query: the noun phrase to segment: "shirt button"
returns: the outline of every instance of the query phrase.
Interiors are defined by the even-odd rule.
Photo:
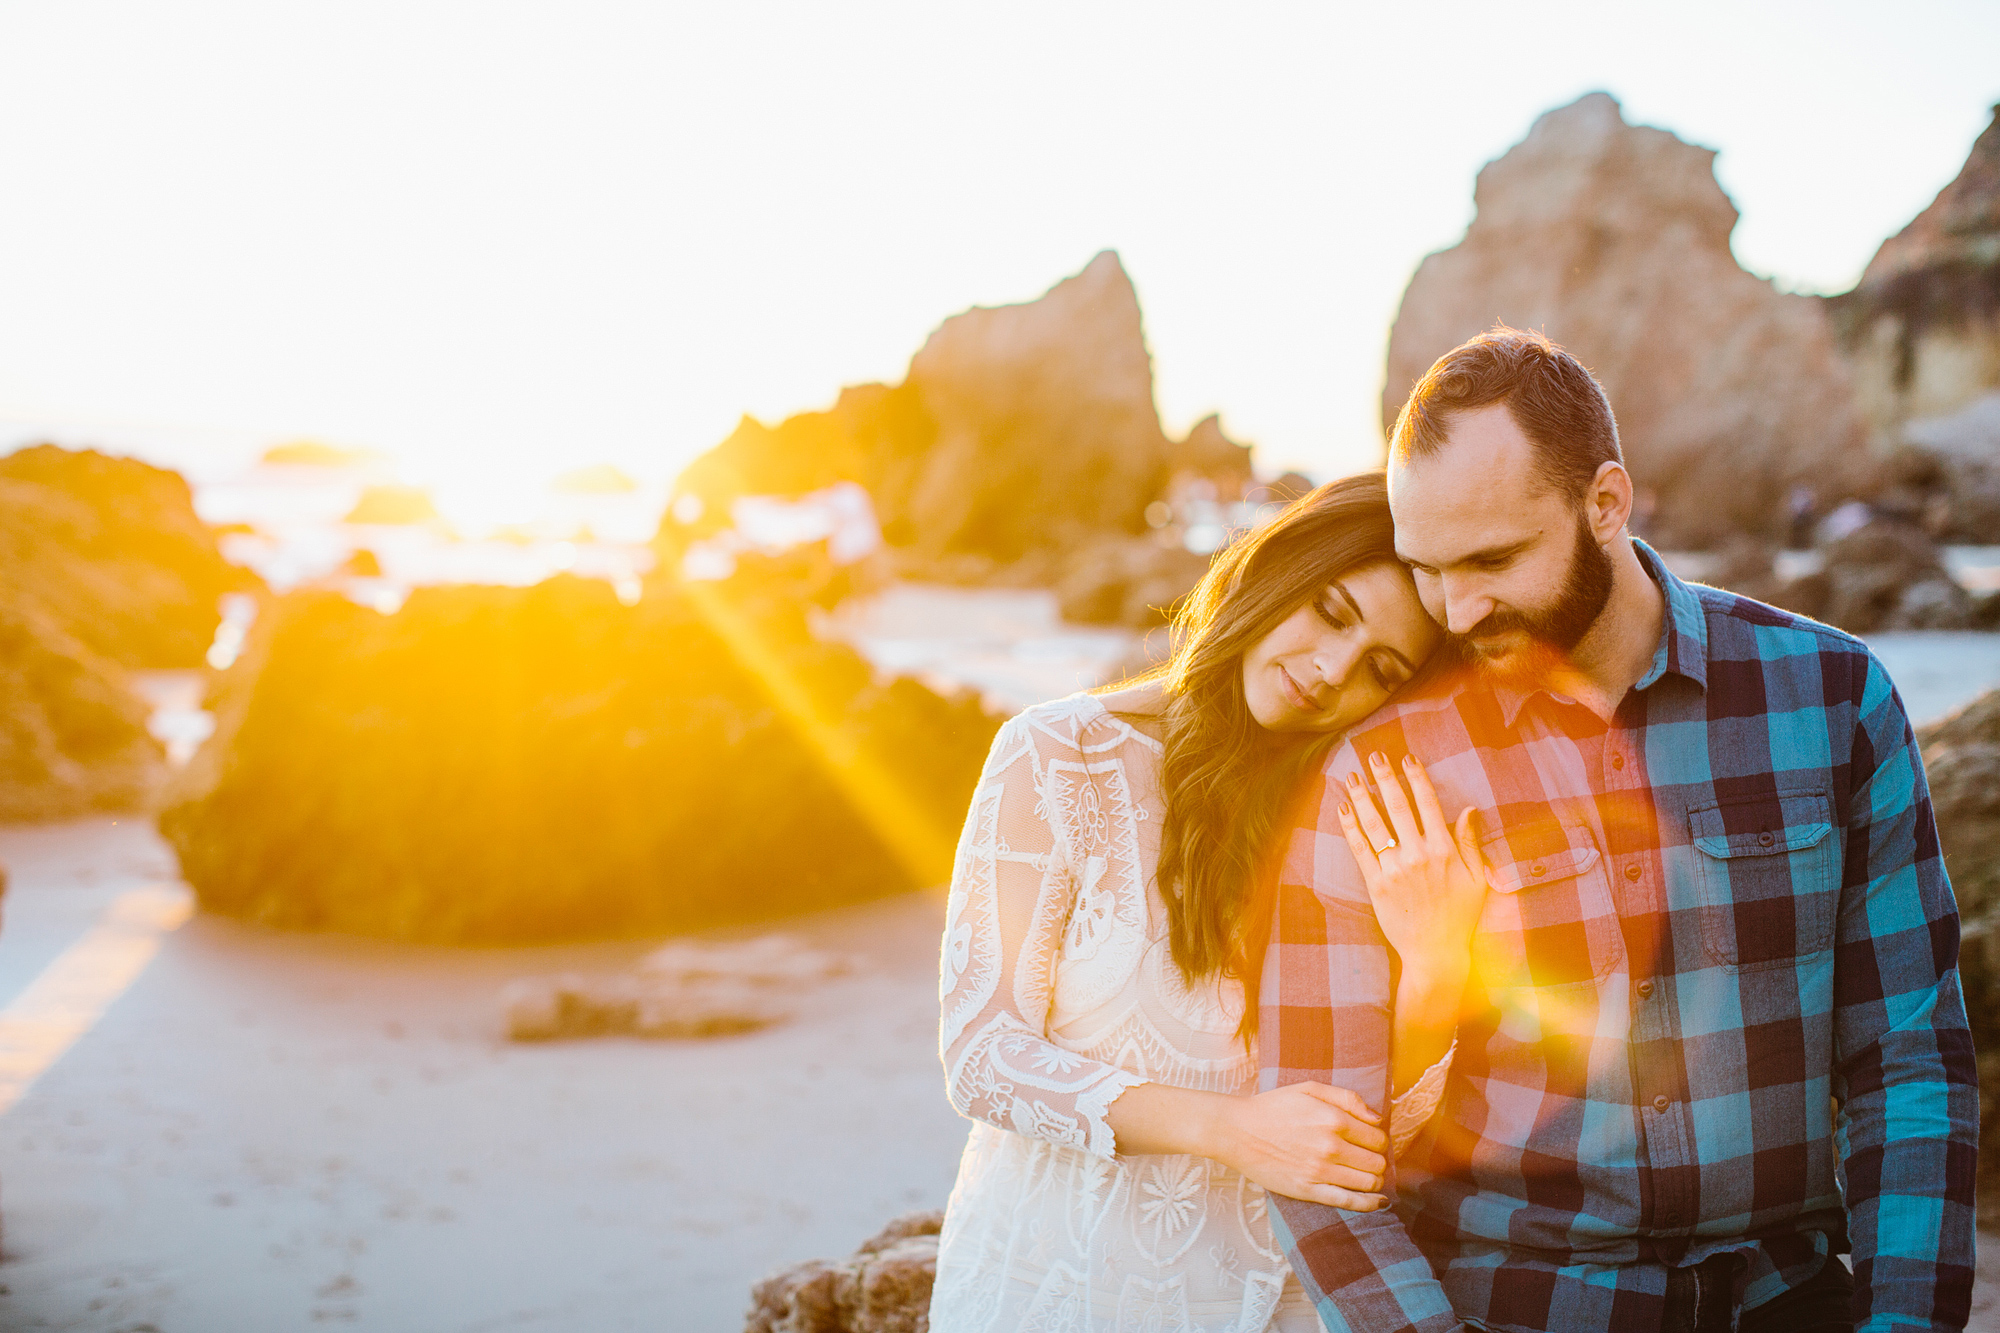
[[[1625,875],[1628,880],[1635,881],[1640,879],[1643,872],[1641,866],[1635,862],[1627,865],[1625,871]]]
[[[1531,875],[1539,877],[1545,874],[1546,867],[1542,864],[1536,863],[1531,868]]]
[[[1612,767],[1616,770],[1621,770],[1624,766],[1624,760],[1621,754],[1612,756]]]
[[[1657,1095],[1653,1100],[1653,1106],[1656,1111],[1664,1113],[1668,1108],[1670,1104],[1669,1098],[1664,1095]]]
[[[1773,833],[1766,831],[1759,834],[1759,844],[1767,847],[1772,845],[1774,841]]]
[[[1643,999],[1650,998],[1654,992],[1655,984],[1650,978],[1639,982],[1636,989],[1639,996]]]

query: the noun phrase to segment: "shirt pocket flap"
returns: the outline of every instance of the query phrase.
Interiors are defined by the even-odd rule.
[[[1695,846],[1707,855],[1723,859],[1785,855],[1809,849],[1825,839],[1832,830],[1832,811],[1825,793],[1814,791],[1742,798],[1692,810],[1689,817]]]
[[[1488,884],[1494,892],[1509,893],[1578,876],[1590,868],[1599,859],[1599,851],[1589,829],[1551,818],[1518,823],[1482,841],[1482,851],[1488,870]]]

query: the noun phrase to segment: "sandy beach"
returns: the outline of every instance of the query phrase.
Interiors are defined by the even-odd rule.
[[[817,991],[793,1024],[746,1036],[695,1043],[589,1042],[527,1047],[502,1040],[495,994],[509,978],[558,971],[610,971],[634,961],[647,944],[459,952],[279,933],[198,916],[166,939],[150,968],[0,1123],[0,1214],[5,1226],[0,1328],[180,1333],[275,1333],[332,1326],[431,1331],[740,1328],[750,1283],[788,1261],[848,1251],[893,1214],[943,1204],[965,1132],[944,1099],[935,1052],[935,896],[914,895],[789,923],[790,930],[858,958],[858,974]],[[0,855],[14,875],[0,947],[0,1001],[9,1001],[123,892],[173,878],[167,852],[143,823],[99,820],[0,832]]]

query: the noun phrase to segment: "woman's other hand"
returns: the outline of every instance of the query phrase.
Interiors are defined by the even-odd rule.
[[[1219,1140],[1208,1153],[1272,1192],[1352,1211],[1373,1211],[1387,1206],[1381,1191],[1386,1165],[1387,1134],[1362,1099],[1349,1089],[1314,1083],[1299,1083],[1249,1097],[1230,1097],[1216,1131]]]
[[[1413,758],[1404,758],[1400,782],[1386,757],[1378,752],[1367,759],[1381,798],[1381,810],[1357,775],[1347,778],[1347,800],[1340,808],[1341,827],[1360,869],[1381,930],[1405,968],[1430,976],[1463,978],[1469,969],[1471,940],[1484,903],[1487,881],[1474,826],[1475,809],[1467,805],[1454,826],[1446,820],[1427,774]]]

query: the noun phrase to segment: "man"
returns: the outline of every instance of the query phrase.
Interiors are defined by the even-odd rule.
[[[1279,1232],[1329,1330],[1767,1330],[1962,1329],[1972,1280],[1977,1084],[1956,968],[1958,928],[1919,754],[1899,697],[1864,644],[1824,625],[1675,577],[1626,529],[1633,496],[1604,392],[1575,358],[1536,335],[1500,328],[1443,356],[1413,391],[1392,436],[1389,484],[1399,552],[1465,661],[1383,709],[1331,757],[1304,807],[1311,822],[1288,831],[1262,992],[1264,1087],[1309,1080],[1347,1085],[1384,1110],[1392,997],[1398,971],[1339,823],[1341,804],[1389,796],[1405,755],[1427,766],[1445,813],[1474,806],[1489,880],[1441,1109],[1395,1169],[1394,1210],[1362,1214],[1276,1197]]]

